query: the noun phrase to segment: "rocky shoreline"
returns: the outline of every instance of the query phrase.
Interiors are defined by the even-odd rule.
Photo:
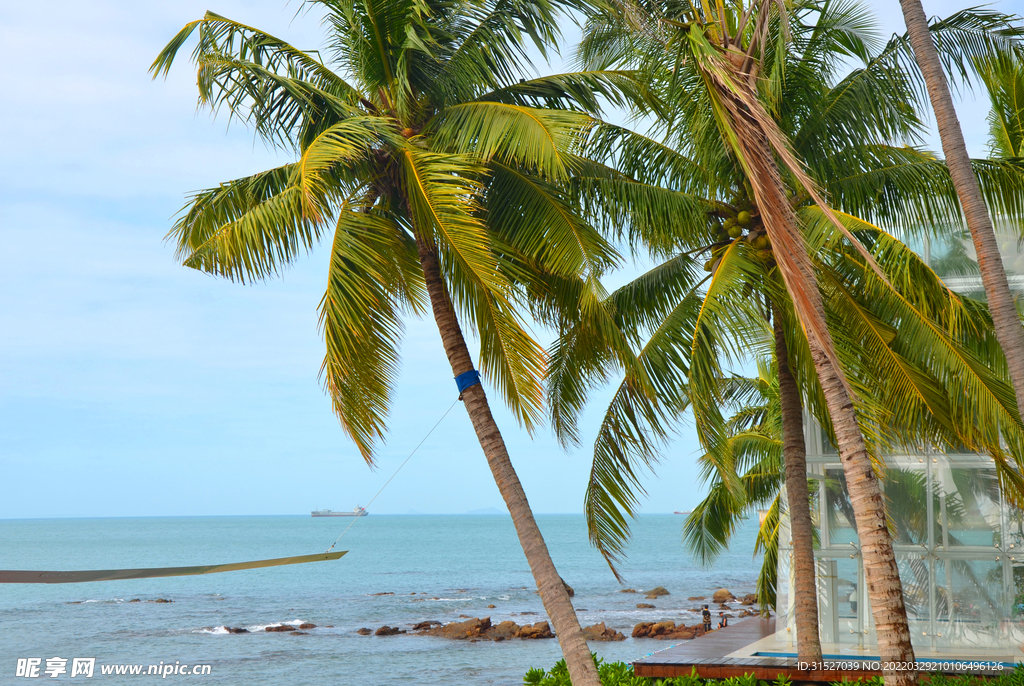
[[[385,625],[376,628],[364,627],[355,631],[358,635],[384,637],[399,635],[427,636],[454,640],[466,640],[470,642],[546,639],[556,638],[549,623],[546,619],[521,625],[509,619],[493,624],[490,617],[471,617],[460,615],[461,620],[445,623],[435,620],[421,621],[404,627]],[[655,621],[642,621],[635,624],[629,634],[633,639],[690,640],[705,634],[702,624],[691,626],[666,619]],[[717,625],[721,614],[729,618],[742,618],[756,615],[756,595],[749,594],[738,600],[728,589],[720,588],[711,595],[708,605],[712,612],[713,625]],[[628,636],[602,622],[583,627],[587,641],[624,641]],[[315,624],[295,621],[291,623],[279,623],[257,628],[256,632],[304,635],[309,630],[318,628]],[[643,594],[645,599],[654,600],[672,595],[665,587],[658,586],[648,591],[624,589],[620,592]],[[252,633],[249,629],[224,626],[214,632],[234,634]],[[648,603],[638,603],[636,607],[642,609],[657,609],[655,605]],[[689,596],[688,601],[708,601],[706,596]],[[701,606],[683,611],[700,614]],[[371,594],[375,596],[387,596],[395,594],[386,592]],[[536,612],[520,612],[519,615],[536,615]],[[334,628],[329,625],[322,628]]]

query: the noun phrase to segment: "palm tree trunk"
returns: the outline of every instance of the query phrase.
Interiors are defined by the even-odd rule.
[[[873,468],[846,383],[834,354],[835,347],[827,326],[823,303],[813,266],[808,255],[798,220],[792,209],[770,144],[762,129],[742,120],[738,138],[758,206],[772,243],[779,269],[796,307],[806,332],[812,359],[831,419],[854,513],[882,665],[913,662],[913,652],[899,573],[887,525],[881,487]],[[917,671],[883,670],[887,686],[910,686],[917,683]]]
[[[793,547],[794,601],[798,658],[799,662],[818,663],[822,662],[813,549],[813,525],[810,514],[810,505],[806,469],[806,450],[803,432],[803,413],[799,388],[789,366],[784,327],[777,308],[773,308],[773,323],[778,373],[782,427],[784,470]]]
[[[946,162],[972,237],[997,339],[1005,355],[1018,404],[1018,409],[1024,419],[1024,332],[1010,291],[991,220],[971,164],[945,75],[929,30],[927,19],[920,0],[900,0],[913,51],[924,78],[937,123]]]
[[[510,513],[522,547],[532,572],[546,612],[552,623],[565,658],[573,686],[601,686],[593,659],[565,586],[553,563],[522,486],[514,469],[498,427],[492,415],[483,386],[477,383],[463,391],[462,398],[496,483]],[[457,376],[474,368],[472,360],[442,277],[436,253],[417,236],[417,247],[433,312],[453,374]]]
[[[899,573],[886,520],[883,495],[856,418],[852,401],[845,385],[819,343],[811,343],[811,353],[832,421],[855,520],[880,655],[883,665],[895,662],[913,663],[914,657]],[[883,670],[886,686],[911,686],[918,683],[917,671]]]

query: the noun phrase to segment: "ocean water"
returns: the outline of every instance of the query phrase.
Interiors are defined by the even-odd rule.
[[[470,642],[410,635],[383,637],[357,635],[356,629],[409,625],[423,620],[458,621],[462,615],[528,623],[546,619],[509,516],[392,516],[372,514],[357,521],[336,548],[349,551],[341,560],[203,576],[74,584],[0,586],[0,683],[33,683],[15,676],[17,658],[68,658],[67,673],[45,681],[81,681],[70,676],[73,657],[96,657],[95,680],[105,684],[149,682],[157,677],[100,675],[100,664],[210,664],[209,676],[169,675],[167,679],[209,684],[350,684],[361,686],[451,684],[514,686],[529,667],[550,667],[560,656],[557,640]],[[66,570],[211,564],[323,552],[352,519],[291,516],[0,520],[0,569]],[[628,636],[636,622],[667,619],[692,625],[699,622],[691,596],[707,596],[723,585],[739,596],[753,591],[760,562],[752,557],[756,520],[744,521],[732,546],[710,569],[701,567],[681,545],[682,516],[648,515],[636,522],[628,560],[621,570],[630,589],[665,586],[672,595],[649,601],[639,594],[625,593],[589,542],[581,515],[539,515],[538,521],[560,573],[576,592],[574,603],[583,626],[602,621]],[[667,642],[628,638],[624,642],[590,644],[604,659],[629,661],[670,646]],[[264,626],[283,622],[312,622],[319,626],[305,635],[262,632]],[[227,634],[224,626],[249,628],[250,634]],[[655,609],[636,609],[637,602],[654,603]]]

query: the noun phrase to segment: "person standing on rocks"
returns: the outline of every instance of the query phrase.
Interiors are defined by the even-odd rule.
[[[712,629],[712,618],[709,609],[708,605],[704,605],[702,609],[702,616],[703,628],[704,632],[710,632]]]

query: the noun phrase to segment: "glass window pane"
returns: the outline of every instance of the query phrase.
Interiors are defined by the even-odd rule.
[[[829,533],[829,547],[847,546],[858,541],[853,511],[849,498],[844,472],[840,467],[825,469],[826,514]]]
[[[887,469],[883,483],[888,517],[894,528],[894,544],[904,546],[928,546],[928,528],[931,523],[928,514],[926,471],[923,467],[907,467]]]
[[[978,560],[940,559],[935,562],[936,578],[936,593],[937,645],[949,647],[956,646],[997,647],[1005,642],[1009,628],[1005,610],[1006,606],[1003,589],[1003,564],[1001,560]]]
[[[949,549],[967,546],[991,548],[1000,544],[1000,500],[998,479],[992,463],[979,461],[955,463],[944,459],[933,473],[935,484],[935,501],[937,520],[944,524],[944,530],[940,530],[936,545]]]

